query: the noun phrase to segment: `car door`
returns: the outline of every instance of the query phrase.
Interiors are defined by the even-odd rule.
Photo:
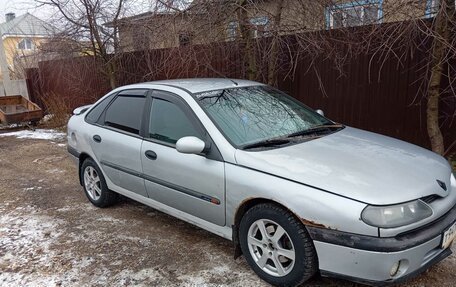
[[[210,222],[223,226],[225,222],[225,191],[224,164],[219,151],[189,106],[178,96],[168,92],[156,90],[152,92],[152,100],[149,107],[149,115],[146,124],[146,131],[141,151],[141,155],[146,189],[150,198]],[[177,140],[186,136],[196,136],[212,147],[206,154],[184,154],[177,151],[175,147]]]
[[[98,159],[104,172],[111,181],[117,186],[147,197],[147,195],[144,184],[144,180],[141,176],[142,172],[142,167],[140,155],[142,141],[143,123],[143,114],[145,110],[147,90],[139,89],[125,90],[118,94],[104,111],[98,121],[99,127],[92,132],[91,138],[93,149],[98,156]]]

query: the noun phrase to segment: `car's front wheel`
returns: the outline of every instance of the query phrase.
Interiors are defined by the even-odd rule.
[[[259,204],[248,210],[241,220],[239,230],[239,236],[242,251],[248,263],[260,278],[273,285],[278,286],[296,286],[311,278],[317,272],[318,266],[318,261],[315,249],[311,240],[303,225],[288,211],[274,204]]]
[[[83,163],[81,167],[81,173],[82,182],[84,189],[85,193],[87,197],[91,203],[98,207],[107,207],[115,203],[117,199],[117,194],[112,191],[108,189],[106,182],[102,173],[100,169],[95,162],[91,159],[86,159]]]

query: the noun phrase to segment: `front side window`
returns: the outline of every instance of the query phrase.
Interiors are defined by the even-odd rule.
[[[368,0],[366,1],[356,1],[348,3],[341,4],[329,6],[326,10],[326,21],[327,27],[332,28],[352,27],[357,26],[372,24],[381,22],[382,17],[383,13],[382,8],[382,0]]]
[[[187,136],[194,136],[202,139],[201,135],[195,128],[189,118],[180,107],[173,103],[165,100],[153,98],[149,126],[149,137],[157,140],[171,144],[175,144],[180,138]]]
[[[29,38],[23,38],[18,44],[18,49],[23,50],[32,50],[33,48],[33,43],[31,39]]]
[[[200,93],[196,95],[201,106],[212,119],[228,140],[236,146],[240,147],[265,140],[286,136],[313,128],[319,126],[332,124],[332,122],[290,97],[278,91],[267,86],[256,86],[254,87],[248,87],[222,90]]]
[[[142,115],[146,100],[144,96],[119,95],[111,104],[106,111],[105,118],[105,125],[127,132],[137,135],[139,135],[141,124]]]

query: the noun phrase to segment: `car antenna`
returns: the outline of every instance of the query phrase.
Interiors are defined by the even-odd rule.
[[[237,82],[230,78],[229,78],[225,75],[219,72],[213,68],[209,65],[205,63],[206,68],[208,68],[219,76],[231,81],[232,82],[237,86],[240,85]]]

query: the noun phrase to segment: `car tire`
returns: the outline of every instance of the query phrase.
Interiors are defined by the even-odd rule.
[[[101,208],[111,206],[117,201],[118,197],[116,193],[108,189],[105,179],[100,169],[96,163],[92,159],[88,158],[83,163],[80,170],[83,188],[86,195],[90,202],[94,205]]]
[[[301,284],[314,276],[318,269],[318,258],[312,241],[304,225],[300,222],[288,211],[275,204],[266,203],[257,205],[249,209],[242,218],[239,227],[239,238],[242,252],[248,263],[258,276],[265,281],[275,286],[296,286]]]

